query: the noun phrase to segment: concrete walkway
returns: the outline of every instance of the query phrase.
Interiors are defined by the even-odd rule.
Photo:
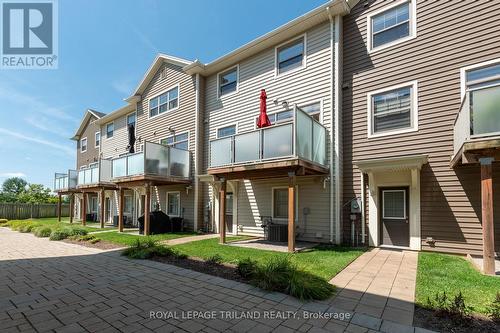
[[[204,234],[202,235],[198,235],[186,237],[182,237],[174,239],[163,241],[162,242],[163,244],[170,245],[178,245],[192,242],[202,240],[216,238],[220,236],[217,234]]]
[[[418,253],[410,251],[389,250],[376,248],[362,255],[331,280],[332,283],[341,289],[335,300],[339,307],[378,318],[385,319],[405,325],[412,325],[413,320],[416,277]]]
[[[314,302],[301,302],[287,295],[262,291],[249,285],[216,277],[169,265],[147,260],[130,260],[120,255],[119,251],[103,251],[68,243],[51,241],[0,227],[0,332],[207,332],[301,332],[316,333],[339,332],[399,332],[420,333],[426,331],[342,309],[334,299]]]

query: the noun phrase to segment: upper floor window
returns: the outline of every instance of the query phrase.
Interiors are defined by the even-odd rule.
[[[272,125],[282,122],[290,121],[293,117],[293,110],[286,110],[268,114],[268,117]],[[321,102],[314,102],[314,103],[303,105],[305,106],[299,106],[301,110],[305,112],[318,121],[320,121],[321,109]],[[257,116],[256,122],[258,118]]]
[[[235,67],[225,72],[219,74],[218,79],[219,93],[219,97],[225,95],[232,93],[237,91],[238,87],[238,66]]]
[[[368,94],[369,126],[369,131],[368,136],[376,136],[394,134],[417,130],[418,125],[417,98],[417,83],[413,82],[408,84],[403,85]]]
[[[230,125],[232,126],[228,126],[220,128],[217,129],[217,138],[221,138],[234,135],[236,134],[236,125]]]
[[[80,141],[80,148],[82,153],[86,152],[87,150],[87,138],[82,138]]]
[[[276,51],[276,61],[277,75],[282,74],[290,71],[296,69],[303,67],[305,64],[305,35],[284,45],[277,48]]]
[[[101,137],[100,132],[96,132],[95,135],[95,148],[101,147],[100,146]]]
[[[109,138],[113,137],[114,133],[114,123],[108,123],[106,126],[106,137]]]
[[[179,103],[179,86],[177,86],[164,93],[149,100],[149,114],[151,118],[162,113],[173,110],[177,108]]]
[[[172,147],[181,149],[188,150],[188,139],[189,137],[188,132],[184,132],[186,133],[177,134],[160,140],[160,144]]]
[[[136,120],[136,116],[135,112],[133,113],[128,115],[127,118],[127,125],[133,125],[135,128]]]
[[[487,85],[496,84],[500,84],[500,59],[499,63],[487,65],[478,65],[479,67],[474,66],[474,68],[469,69],[465,71],[465,81],[466,89],[470,89],[479,88]]]
[[[368,33],[369,51],[381,48],[390,46],[406,40],[415,36],[416,34],[416,0],[406,1],[400,1],[392,5],[388,9],[387,7],[368,16]]]

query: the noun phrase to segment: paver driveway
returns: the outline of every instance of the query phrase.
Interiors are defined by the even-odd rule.
[[[206,332],[226,331],[243,332],[265,332],[269,331],[286,332],[299,331],[306,332],[367,332],[369,328],[377,330],[394,327],[379,319],[359,314],[353,314],[344,321],[333,319],[344,312],[334,306],[333,301],[303,303],[283,294],[262,292],[248,285],[218,278],[169,265],[148,261],[129,260],[120,256],[117,252],[105,252],[76,245],[37,238],[30,234],[17,233],[0,227],[0,332],[54,331],[59,332],[145,332],[150,331],[167,332],[171,331]],[[322,313],[334,318],[303,318],[308,313],[317,316]],[[416,332],[412,327],[394,326],[400,331]],[[157,317],[162,319],[151,318],[151,312]],[[295,314],[297,318],[285,318]],[[241,318],[253,315],[253,319]]]

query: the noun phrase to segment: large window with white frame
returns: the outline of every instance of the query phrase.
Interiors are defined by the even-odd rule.
[[[236,134],[237,130],[237,126],[235,124],[227,126],[218,128],[217,131],[217,138],[221,138],[231,136]]]
[[[293,110],[286,110],[282,111],[270,113],[269,112],[268,117],[272,125],[278,124],[292,120],[293,116]],[[300,109],[305,112],[317,121],[321,121],[321,112],[322,106],[320,101],[316,102],[310,103],[299,106]],[[255,119],[255,125],[258,120],[258,115]]]
[[[167,215],[172,216],[180,216],[180,192],[167,192]]]
[[[218,93],[219,97],[233,93],[238,91],[238,70],[240,69],[236,66],[224,72],[218,74]]]
[[[282,74],[305,67],[306,61],[306,40],[305,35],[284,44],[276,48],[276,74],[278,75]]]
[[[149,102],[149,116],[153,117],[166,112],[172,111],[178,108],[179,102],[179,85],[161,94],[150,99]]]
[[[417,130],[418,128],[417,81],[373,92],[368,94],[368,136],[378,136],[395,134]]]
[[[87,138],[85,137],[80,140],[80,145],[81,153],[83,153],[87,151]]]
[[[416,35],[416,0],[404,0],[393,3],[389,6],[368,15],[368,48],[371,51],[391,46],[415,37]]]
[[[96,148],[100,147],[101,137],[101,136],[100,132],[96,132],[95,135],[95,148]]]
[[[189,132],[185,132],[183,133],[172,135],[170,136],[160,140],[160,144],[172,147],[181,149],[188,150]]]

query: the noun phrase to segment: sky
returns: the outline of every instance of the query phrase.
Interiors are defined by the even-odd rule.
[[[24,178],[30,183],[39,183],[52,188],[54,173],[76,168],[76,143],[70,139],[78,127],[86,109],[90,108],[108,113],[124,105],[123,99],[129,96],[140,81],[158,52],[164,53],[191,60],[198,59],[205,63],[209,62],[274,29],[326,2],[325,0],[91,0],[59,0],[59,34],[59,67],[54,70],[10,70],[0,69],[0,184],[8,177],[19,176]]]

